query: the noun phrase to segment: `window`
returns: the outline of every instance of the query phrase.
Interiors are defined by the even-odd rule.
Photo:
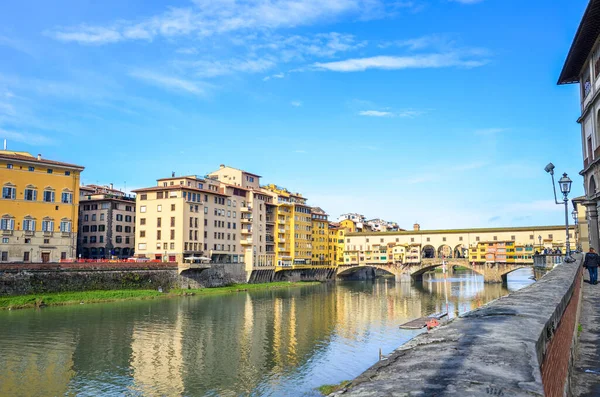
[[[5,244],[9,243],[9,238],[7,237],[3,237],[2,239],[2,243]]]
[[[161,240],[161,232],[159,229],[157,232],[157,240]]]
[[[117,225],[116,228],[116,232],[121,232],[123,231],[123,227],[121,225]]]
[[[47,169],[47,173],[50,174],[54,173],[53,172],[53,170],[51,169]]]
[[[125,226],[124,230],[125,230],[126,233],[131,233],[131,226]]]
[[[511,238],[511,240],[515,241],[516,239],[515,235],[512,235]]]
[[[548,237],[549,239],[553,239],[553,234],[549,234]]]
[[[146,218],[140,218],[140,225],[145,225],[146,223]]]
[[[480,237],[476,237],[476,241],[480,241]]]
[[[461,235],[459,238],[459,241],[463,241],[463,237]]]
[[[28,169],[31,173],[32,172],[36,169],[32,166],[29,166]]]
[[[0,221],[0,230],[14,230],[14,219],[8,218],[2,218]]]
[[[147,243],[138,243],[138,250],[146,250],[147,245],[145,244]]]
[[[27,252],[27,251],[23,253],[23,259],[26,263],[27,262],[30,260],[30,252]]]
[[[16,188],[12,186],[4,186],[2,190],[2,198],[5,199],[15,199],[16,195]]]
[[[446,237],[443,237],[443,242],[446,242]]]
[[[116,243],[117,243],[121,244],[122,242],[122,236],[116,236]]]
[[[60,231],[66,233],[70,233],[71,231],[71,226],[72,226],[70,221],[61,221],[60,226]]]
[[[28,188],[24,190],[24,200],[29,201],[36,201],[37,199],[37,192],[36,190],[31,188]]]
[[[71,174],[71,172],[69,171],[65,171],[65,176],[70,176]]]
[[[46,202],[54,202],[55,200],[55,195],[54,191],[49,190],[45,190],[43,193],[43,201]]]
[[[7,164],[7,169],[13,169],[13,164]]]
[[[69,192],[63,192],[61,196],[61,201],[62,203],[71,204],[72,202],[73,194]]]
[[[141,194],[140,196],[140,200],[147,200],[147,194]]]
[[[145,238],[145,230],[140,230],[140,236],[141,238]]]
[[[170,231],[170,239],[173,240],[175,239],[175,231],[176,230],[172,229]]]
[[[157,227],[161,227],[162,222],[162,218],[158,217],[160,218],[157,218]]]
[[[98,227],[97,225],[93,225],[90,227],[90,231],[95,233],[96,232],[98,231]]]
[[[48,238],[44,239],[44,244],[49,244],[50,243],[50,239],[46,239]]]
[[[26,231],[35,231],[35,220],[31,219],[24,219],[23,222],[22,229]]]
[[[414,242],[414,238],[411,238],[411,242]]]
[[[170,226],[173,227],[175,226],[175,217],[171,217],[170,220]]]
[[[534,238],[534,235],[530,235],[529,238],[531,240],[535,239]]]
[[[428,242],[430,242],[430,237],[427,237],[426,240]]]
[[[163,197],[163,192],[157,192],[156,194],[156,198],[158,199],[162,199]]]
[[[175,211],[175,204],[171,204],[171,211]]]
[[[208,214],[208,207],[204,207],[204,213],[207,214]]]
[[[101,209],[109,209],[110,205],[109,207],[109,203],[102,203],[101,205]]]
[[[104,242],[104,237],[105,236],[101,235],[99,237],[99,242],[102,243]]]
[[[43,220],[42,223],[42,231],[47,232],[52,232],[54,229],[54,222],[50,220]]]
[[[106,226],[104,225],[98,225],[98,231],[100,232],[104,232],[106,229],[105,230]]]
[[[142,213],[146,213],[146,206],[140,206],[140,212]]]
[[[96,221],[97,217],[96,218],[96,214],[92,214],[92,221]]]
[[[157,212],[161,212],[162,210],[162,205],[157,205]]]

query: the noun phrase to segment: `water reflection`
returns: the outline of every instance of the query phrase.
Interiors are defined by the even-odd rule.
[[[0,313],[0,395],[20,396],[47,395],[131,395],[158,396],[317,395],[314,387],[355,377],[375,362],[381,348],[385,355],[420,332],[399,329],[398,325],[410,319],[449,309],[451,316],[473,309],[531,282],[531,272],[520,271],[510,277],[508,289],[499,285],[485,285],[480,277],[470,272],[456,273],[445,284],[441,274],[426,275],[421,285],[397,284],[392,280],[349,282],[304,287],[287,290],[262,291],[209,297],[200,297],[51,308]]]

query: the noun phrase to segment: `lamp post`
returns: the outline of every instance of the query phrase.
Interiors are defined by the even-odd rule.
[[[558,182],[560,190],[563,195],[563,204],[557,200],[554,177],[554,170],[555,166],[551,163],[550,163],[545,167],[545,171],[551,175],[555,202],[558,205],[564,204],[565,210],[565,220],[566,240],[565,249],[566,247],[565,262],[572,262],[575,260],[571,257],[568,218],[568,194],[570,193],[572,181],[565,172]]]

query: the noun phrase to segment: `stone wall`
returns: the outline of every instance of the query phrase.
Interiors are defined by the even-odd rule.
[[[326,281],[335,280],[336,269],[295,269],[293,270],[287,270],[276,272],[274,276],[274,281],[287,281],[291,282],[308,281],[319,281],[323,282]]]
[[[561,396],[569,392],[568,377],[580,296],[582,256],[578,254],[576,263],[563,263],[534,284],[466,314],[447,325],[418,336],[376,364],[353,381],[350,386],[338,393],[356,396],[394,395],[451,396]]]
[[[164,264],[158,263],[63,263],[59,264],[13,264],[0,266],[0,296],[58,292],[119,289],[156,289],[161,286],[165,290],[176,288],[195,288],[216,287],[246,282],[246,273],[243,264],[212,264],[210,269],[202,270],[188,270],[179,274],[177,264],[168,263]]]

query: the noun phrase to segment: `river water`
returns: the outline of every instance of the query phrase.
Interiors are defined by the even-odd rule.
[[[442,274],[427,274],[421,284],[397,284],[393,280],[342,282],[268,291],[257,291],[222,295],[83,305],[0,312],[0,396],[60,396],[67,395],[90,396],[239,396],[319,396],[316,387],[354,378],[377,361],[380,349],[386,355],[421,332],[398,329],[400,324],[415,318],[446,310],[447,305],[452,316],[471,310],[531,283],[532,270],[522,269],[509,275],[508,287],[484,284],[482,277],[469,271],[457,272],[445,285]]]

